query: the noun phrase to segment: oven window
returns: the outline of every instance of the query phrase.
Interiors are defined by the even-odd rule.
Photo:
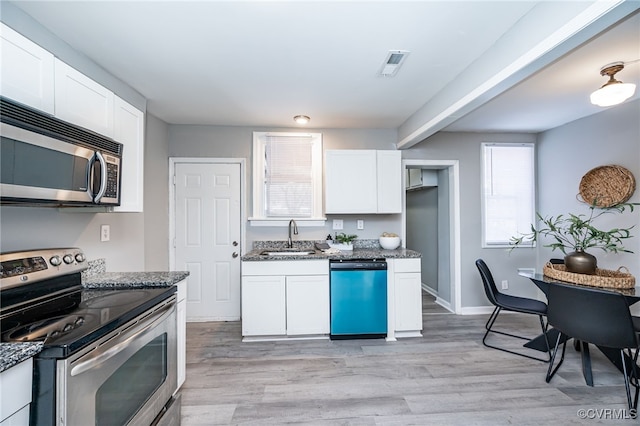
[[[125,425],[136,413],[164,382],[167,376],[167,333],[157,337],[133,355],[106,380],[96,393],[96,426]]]

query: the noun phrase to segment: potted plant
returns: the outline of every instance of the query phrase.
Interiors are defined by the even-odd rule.
[[[338,233],[336,236],[336,241],[341,244],[351,245],[353,241],[357,238],[357,235],[348,235],[344,233]]]
[[[570,214],[544,217],[538,213],[535,213],[540,224],[537,228],[532,224],[530,233],[523,234],[517,237],[512,237],[510,243],[514,248],[524,243],[529,243],[537,241],[542,237],[550,238],[552,242],[544,245],[554,250],[558,249],[565,254],[564,260],[567,271],[586,274],[594,274],[598,262],[595,257],[585,251],[592,248],[597,248],[607,252],[617,253],[622,252],[633,253],[624,247],[624,240],[632,237],[630,230],[636,225],[626,228],[614,228],[606,231],[597,228],[593,222],[604,214],[622,213],[626,210],[633,211],[635,203],[621,203],[610,207],[600,208],[595,205],[590,205],[588,214]]]

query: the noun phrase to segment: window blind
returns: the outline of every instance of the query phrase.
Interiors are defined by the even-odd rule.
[[[267,136],[265,141],[264,200],[265,204],[264,209],[267,217],[311,217],[313,210],[313,197],[314,191],[312,169],[313,171],[312,139],[304,136]]]
[[[483,225],[484,235],[484,243],[489,246],[494,245],[507,245],[511,237],[528,232],[534,220],[535,179],[534,162],[534,146],[529,144],[515,145],[492,145],[486,144],[484,148],[484,170],[483,183],[484,221]]]

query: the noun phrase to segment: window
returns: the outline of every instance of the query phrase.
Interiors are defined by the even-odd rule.
[[[254,132],[253,137],[253,209],[252,226],[277,225],[279,220],[286,224],[291,219],[317,221],[324,225],[322,214],[322,135],[318,133],[296,133]],[[306,225],[314,225],[310,222]]]
[[[483,172],[482,181],[483,247],[501,247],[508,246],[510,238],[530,231],[531,224],[535,222],[535,177],[534,144],[496,144],[486,143],[482,144]]]

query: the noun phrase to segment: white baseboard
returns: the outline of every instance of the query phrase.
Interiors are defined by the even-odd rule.
[[[494,306],[480,306],[476,307],[463,307],[461,310],[460,314],[463,315],[480,315],[491,314],[492,312],[495,308]]]

